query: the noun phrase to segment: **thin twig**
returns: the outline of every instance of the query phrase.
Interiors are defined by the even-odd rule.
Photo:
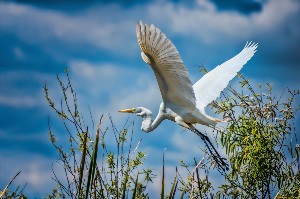
[[[6,186],[2,193],[1,192],[0,198],[2,198],[8,188],[15,179],[21,172],[20,170],[10,181]]]

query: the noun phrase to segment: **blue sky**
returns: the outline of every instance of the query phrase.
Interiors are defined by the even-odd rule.
[[[64,68],[68,67],[77,92],[81,108],[87,111],[90,106],[95,120],[105,113],[105,125],[109,124],[107,114],[110,113],[116,122],[122,124],[126,121],[127,116],[116,111],[120,109],[141,106],[149,107],[156,115],[161,99],[159,91],[153,72],[140,58],[140,52],[135,33],[135,23],[140,20],[157,25],[175,44],[194,82],[202,76],[197,67],[203,65],[210,70],[237,54],[243,47],[247,41],[254,41],[259,43],[258,51],[242,70],[242,74],[256,82],[268,82],[273,84],[275,91],[279,93],[286,87],[299,88],[300,82],[300,55],[300,2],[296,0],[247,0],[226,2],[217,0],[179,1],[131,1],[127,3],[116,1],[71,1],[23,1],[0,1],[0,8],[0,163],[0,187],[4,187],[11,177],[19,170],[23,171],[15,184],[29,182],[26,192],[32,196],[44,196],[53,184],[51,177],[51,165],[56,159],[56,153],[49,143],[47,129],[48,115],[54,126],[58,121],[45,102],[42,88],[46,81],[53,97],[59,99],[56,74],[63,75]],[[198,146],[203,144],[190,133],[183,133],[181,128],[170,122],[166,121],[155,131],[149,134],[140,132],[140,118],[129,117],[138,124],[136,136],[143,139],[142,149],[148,152],[149,165],[160,171],[160,159],[163,149],[167,148],[168,167],[174,169],[180,159],[190,160],[197,152]]]

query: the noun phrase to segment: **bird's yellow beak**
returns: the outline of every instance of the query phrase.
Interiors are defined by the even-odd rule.
[[[135,108],[130,108],[132,109],[126,109],[120,110],[117,112],[128,113],[134,113],[135,112]]]

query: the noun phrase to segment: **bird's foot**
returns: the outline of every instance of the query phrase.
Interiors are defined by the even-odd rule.
[[[196,129],[191,129],[194,133],[198,135],[204,142],[210,153],[213,159],[216,163],[218,167],[218,171],[219,170],[224,172],[229,170],[229,166],[227,162],[226,163],[227,159],[222,157],[221,157],[213,145],[208,137],[209,136],[207,136]]]

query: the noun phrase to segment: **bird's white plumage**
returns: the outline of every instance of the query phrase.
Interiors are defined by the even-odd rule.
[[[154,72],[160,89],[163,100],[163,107],[162,112],[170,112],[167,116],[163,114],[159,117],[166,117],[176,121],[180,121],[186,124],[198,123],[210,126],[215,126],[217,122],[222,121],[209,116],[205,112],[205,107],[219,96],[222,91],[226,88],[230,80],[232,80],[241,69],[254,54],[256,52],[257,44],[251,43],[247,43],[242,51],[237,55],[231,59],[220,65],[205,75],[193,85],[190,80],[189,75],[177,50],[173,43],[166,37],[166,35],[153,25],[144,24],[140,21],[136,26],[136,32],[138,41],[142,51],[141,55],[144,61],[150,65]]]
[[[150,26],[141,22],[139,22],[136,27],[137,38],[142,51],[142,57],[144,61],[150,65],[154,72],[156,76],[162,96],[164,102],[166,106],[172,107],[174,109],[180,107],[192,110],[196,109],[196,99],[188,73],[178,52],[176,48],[173,44],[159,29],[152,25]]]
[[[256,52],[257,44],[251,42],[246,44],[243,50],[238,54],[229,60],[218,66],[206,74],[192,86],[194,90],[196,98],[196,105],[199,110],[203,113],[205,113],[205,107],[214,100],[215,100],[219,97],[221,92],[226,88],[229,83],[237,74],[242,68],[251,58],[254,54]]]

